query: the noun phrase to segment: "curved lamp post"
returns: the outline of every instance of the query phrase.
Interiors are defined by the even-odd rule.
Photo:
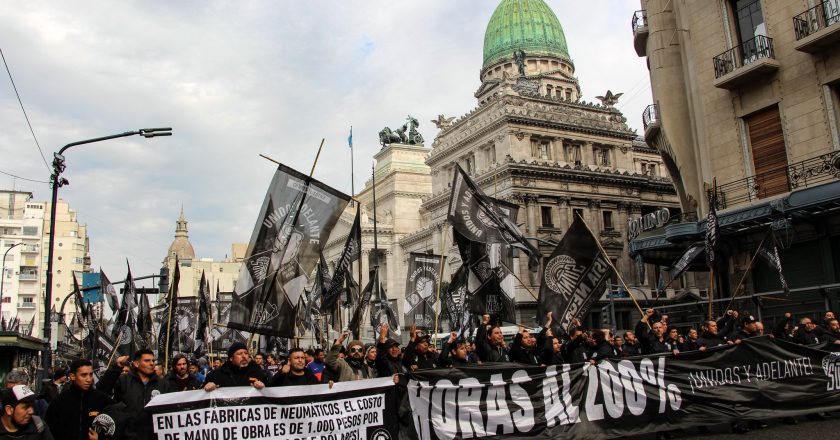
[[[63,186],[68,185],[70,181],[60,176],[66,167],[63,153],[68,149],[74,146],[98,142],[123,137],[138,135],[148,138],[172,135],[172,128],[148,128],[102,137],[79,141],[67,144],[54,154],[52,181],[51,216],[50,220],[48,264],[46,278],[45,305],[44,334],[45,346],[42,355],[42,365],[44,373],[52,364],[51,352],[51,320],[49,316],[52,300],[54,247],[58,189]]]
[[[4,292],[4,281],[6,277],[5,274],[5,265],[6,259],[8,254],[13,248],[22,244],[22,242],[13,244],[5,251],[2,262],[2,270],[0,273],[0,319],[2,319],[2,307],[3,301],[2,303]]]

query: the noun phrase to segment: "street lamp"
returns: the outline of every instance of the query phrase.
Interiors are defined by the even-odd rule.
[[[16,243],[11,245],[5,252],[3,257],[2,266],[2,272],[0,272],[0,319],[2,319],[2,309],[4,289],[5,271],[5,262],[8,254],[13,248],[22,244],[22,243]]]
[[[54,154],[52,181],[52,197],[49,238],[48,265],[47,269],[45,299],[45,316],[50,313],[52,298],[53,265],[58,189],[63,186],[68,185],[70,181],[60,176],[66,167],[63,153],[68,149],[74,146],[98,142],[123,137],[138,135],[148,138],[172,135],[172,128],[149,128],[75,142],[67,144]],[[45,345],[42,357],[43,371],[45,372],[51,365],[51,319],[44,319],[44,337]]]

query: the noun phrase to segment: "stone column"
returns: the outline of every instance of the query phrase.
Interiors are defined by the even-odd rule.
[[[588,207],[588,217],[587,222],[590,228],[595,235],[597,239],[602,229],[601,223],[600,208],[601,204],[600,200],[589,200]]]
[[[553,154],[554,160],[560,163],[565,163],[564,150],[564,138],[557,138],[552,141]]]
[[[595,159],[593,153],[593,142],[584,142],[581,147],[581,156],[583,165],[591,165],[595,163]]]
[[[564,234],[568,229],[570,224],[571,216],[569,205],[570,198],[566,197],[562,197],[558,199],[558,209],[559,221],[558,226],[561,230]]]

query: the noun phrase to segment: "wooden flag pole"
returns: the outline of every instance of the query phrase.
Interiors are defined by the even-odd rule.
[[[711,267],[709,274],[709,288],[708,295],[709,299],[708,306],[708,317],[710,321],[713,320],[713,303],[714,281],[714,267]]]
[[[619,271],[615,267],[612,263],[608,255],[597,238],[584,219],[578,214],[578,217],[587,229],[596,243],[599,249],[605,258],[607,263],[609,266],[617,276],[625,290],[631,298],[639,311],[643,318],[645,314],[635,297],[623,279]],[[648,323],[649,328],[651,323]]]
[[[741,278],[736,288],[733,292],[733,295],[724,311],[729,309],[736,296],[740,293],[740,290],[756,259],[760,252],[763,247],[765,241],[766,241],[767,236],[766,234],[760,243],[749,264]]]
[[[111,355],[110,355],[108,363],[105,370],[109,369],[113,361],[115,355],[118,350],[119,346],[119,340],[114,342],[114,348],[112,351]]]
[[[164,349],[165,363],[164,367],[164,371],[168,371],[168,366],[170,346],[171,323],[172,315],[172,301],[173,293],[177,291],[177,286],[171,286],[170,289],[168,309],[167,329],[166,336],[166,345]],[[178,264],[177,259],[175,264]]]
[[[509,273],[514,276],[515,279],[519,282],[521,286],[525,288],[532,297],[537,301],[539,301],[538,296],[522,281],[520,277],[515,274],[515,272],[506,266],[505,266],[508,270]]]
[[[440,295],[443,279],[443,274],[445,258],[447,237],[446,230],[446,222],[442,226],[443,233],[442,234],[442,245],[440,257],[436,298],[435,321],[432,344],[436,344],[438,330],[440,310],[441,305],[440,300]]]

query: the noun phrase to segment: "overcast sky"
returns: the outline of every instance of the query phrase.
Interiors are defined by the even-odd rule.
[[[78,210],[80,221],[88,225],[93,269],[103,268],[113,280],[124,276],[127,257],[136,276],[157,272],[172,240],[181,203],[189,222],[189,233],[198,257],[224,258],[233,242],[247,242],[275,167],[257,155],[263,153],[307,173],[322,137],[327,140],[314,177],[350,193],[349,151],[346,144],[349,127],[354,126],[356,189],[362,187],[379,146],[377,133],[383,126],[399,127],[409,113],[420,120],[420,131],[430,144],[437,131],[429,121],[439,113],[459,117],[476,106],[473,94],[479,85],[484,30],[499,0],[78,1],[74,2],[29,0],[8,5],[0,16],[0,44],[35,133],[49,163],[55,150],[70,142],[147,127],[173,126],[174,137],[149,139],[133,137],[76,147],[68,152],[65,176],[72,184],[61,189],[60,196]],[[641,113],[651,99],[645,60],[634,53],[630,23],[637,0],[546,0],[561,21],[586,102],[609,90],[625,93],[618,105],[632,127],[641,132]],[[0,171],[38,180],[50,178],[5,71],[0,72]],[[0,174],[0,188],[31,191],[39,202],[49,200],[49,185],[19,180]]]

